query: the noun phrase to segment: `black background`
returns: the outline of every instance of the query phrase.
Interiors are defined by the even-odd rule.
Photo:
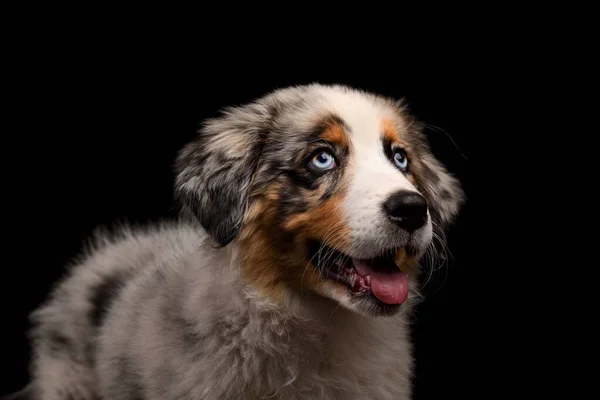
[[[425,289],[427,300],[418,308],[414,330],[416,365],[416,399],[463,398],[480,390],[473,378],[483,366],[476,361],[487,349],[480,339],[486,335],[481,321],[485,299],[473,300],[473,290],[482,285],[474,248],[476,239],[471,227],[477,202],[476,185],[473,181],[473,158],[477,158],[476,138],[481,134],[480,112],[495,79],[475,70],[477,65],[456,54],[446,61],[410,62],[410,67],[375,56],[374,62],[354,63],[350,53],[313,54],[309,48],[285,58],[253,53],[216,55],[200,45],[178,53],[168,46],[142,45],[134,40],[105,43],[101,37],[80,47],[74,39],[66,42],[40,39],[35,48],[20,50],[28,59],[12,77],[14,92],[11,111],[17,124],[7,128],[4,155],[6,199],[4,229],[7,235],[3,270],[0,310],[4,340],[0,342],[0,361],[3,365],[0,393],[16,390],[26,383],[29,350],[24,333],[27,327],[27,314],[42,301],[52,284],[60,277],[65,264],[79,251],[84,239],[97,225],[111,225],[118,221],[146,222],[172,216],[172,162],[177,150],[194,135],[201,120],[215,115],[224,106],[244,103],[278,87],[311,82],[342,83],[394,97],[405,97],[413,113],[432,127],[426,129],[435,154],[461,179],[469,200],[448,236],[453,260],[437,271]]]

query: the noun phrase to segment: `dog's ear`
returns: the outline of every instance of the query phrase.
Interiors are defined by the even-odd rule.
[[[411,124],[413,145],[419,149],[418,154],[419,161],[415,165],[416,176],[428,202],[432,219],[437,224],[436,228],[443,231],[453,223],[466,199],[465,193],[459,180],[452,174],[447,169],[433,153],[431,149],[429,141],[424,132],[423,126],[420,122],[413,119]]]
[[[423,181],[424,190],[429,202],[432,219],[438,224],[438,228],[444,230],[454,221],[466,199],[464,191],[459,180],[447,170],[445,166],[433,155],[427,145],[427,150],[422,156],[420,162],[421,172],[424,178]]]
[[[421,160],[423,171],[425,178],[424,183],[426,195],[429,200],[432,219],[438,224],[440,229],[445,229],[454,221],[466,199],[465,194],[460,182],[455,176],[448,172],[446,168],[431,152],[427,151]]]
[[[207,120],[202,126],[196,139],[184,147],[178,155],[175,164],[175,200],[183,214],[191,215],[196,218],[211,237],[221,246],[225,246],[235,238],[240,228],[247,204],[253,174],[256,169],[262,153],[262,144],[268,131],[268,125],[272,118],[272,110],[257,104],[253,104],[242,107],[226,109],[220,117]]]

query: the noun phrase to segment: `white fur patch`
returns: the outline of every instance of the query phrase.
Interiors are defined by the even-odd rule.
[[[347,92],[339,88],[324,88],[319,91],[325,97],[324,108],[340,117],[348,126],[350,139],[351,155],[347,173],[351,176],[351,185],[344,204],[344,210],[352,235],[353,245],[349,252],[354,257],[370,257],[392,247],[401,247],[409,240],[408,236],[391,224],[382,211],[383,204],[390,195],[401,190],[419,192],[402,172],[393,165],[384,152],[382,141],[382,123],[386,119],[399,121],[399,117],[385,103],[379,102],[358,92]],[[414,233],[418,247],[424,251],[431,239],[431,223],[428,218],[427,224]]]

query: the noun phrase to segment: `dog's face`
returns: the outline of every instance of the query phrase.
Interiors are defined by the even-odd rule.
[[[239,246],[246,278],[266,293],[278,299],[313,293],[332,299],[352,310],[365,314],[393,314],[406,301],[418,271],[417,262],[430,244],[434,228],[442,230],[454,219],[463,200],[463,193],[458,183],[432,155],[418,125],[404,110],[401,104],[381,97],[340,86],[310,85],[279,90],[243,107],[228,109],[224,116],[206,122],[197,140],[184,148],[177,160],[176,194],[186,210],[192,212],[211,236],[220,244]]]

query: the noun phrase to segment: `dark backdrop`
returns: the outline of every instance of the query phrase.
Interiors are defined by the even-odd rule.
[[[29,349],[25,336],[28,313],[43,300],[52,284],[60,277],[64,266],[80,249],[82,242],[94,227],[121,221],[148,222],[171,216],[172,161],[177,150],[195,134],[199,122],[216,114],[222,106],[244,103],[277,87],[314,81],[342,83],[396,97],[406,97],[413,113],[431,126],[427,131],[435,153],[462,181],[469,199],[456,226],[448,234],[453,261],[442,266],[425,289],[427,300],[418,308],[414,334],[416,345],[416,399],[461,398],[478,391],[472,377],[482,367],[475,362],[482,331],[478,321],[482,316],[481,301],[473,301],[471,290],[480,284],[475,260],[470,251],[472,236],[469,228],[472,217],[474,185],[471,179],[470,160],[477,149],[472,145],[482,126],[475,121],[482,100],[479,95],[489,82],[488,78],[477,76],[466,66],[429,64],[406,70],[384,58],[366,68],[352,63],[351,57],[341,57],[344,67],[306,52],[286,61],[241,57],[218,61],[207,54],[190,60],[125,45],[118,49],[100,47],[85,52],[73,44],[58,52],[47,43],[15,77],[14,118],[19,121],[14,128],[8,128],[4,148],[5,182],[5,255],[3,268],[0,308],[4,340],[0,341],[2,372],[0,392],[15,390],[26,383]]]

